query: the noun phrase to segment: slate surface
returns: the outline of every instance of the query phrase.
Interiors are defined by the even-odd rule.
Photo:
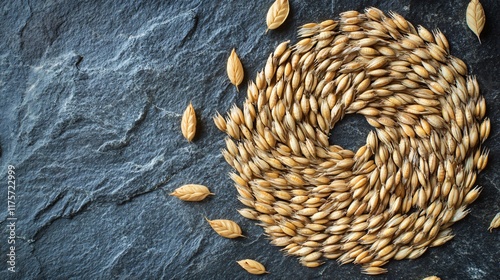
[[[387,265],[389,273],[376,279],[417,279],[436,274],[446,279],[494,279],[500,275],[500,231],[490,233],[486,230],[495,213],[500,212],[499,157],[499,39],[500,22],[496,18],[500,3],[495,0],[482,0],[487,20],[480,45],[465,23],[466,1],[407,0],[403,1],[291,1],[292,10],[285,24],[277,30],[265,34],[265,16],[271,1],[3,1],[0,5],[0,170],[1,174],[0,221],[0,279],[318,279],[372,279],[361,274],[358,266],[346,265],[341,267],[333,260],[316,269],[303,268],[295,258],[285,256],[267,241],[261,228],[235,211],[241,207],[227,174],[230,170],[220,153],[224,137],[211,122],[215,111],[226,112],[234,103],[241,104],[245,97],[246,85],[238,94],[226,78],[225,63],[231,48],[236,47],[245,68],[245,84],[264,66],[267,56],[279,42],[290,39],[295,43],[297,27],[305,23],[337,17],[340,12],[374,6],[386,11],[395,10],[416,25],[421,24],[429,29],[440,28],[450,41],[452,54],[467,62],[471,74],[476,75],[488,105],[488,115],[492,121],[492,132],[486,144],[491,150],[489,166],[478,178],[477,184],[485,186],[481,196],[472,206],[470,215],[454,226],[455,238],[444,246],[428,250],[421,258],[411,261],[395,261]],[[7,272],[8,235],[7,190],[7,165],[16,166],[16,273]],[[333,142],[350,148],[361,146],[369,129],[363,118],[348,118],[335,129]],[[200,203],[186,203],[169,196],[168,192],[185,183],[200,183],[208,186],[217,194]],[[215,235],[204,220],[203,216],[236,220],[241,225],[247,238],[228,240]],[[195,142],[189,145],[182,137],[179,126],[182,111],[190,100],[195,106],[199,124]],[[234,261],[245,258],[257,259],[266,265],[271,274],[255,278],[243,271]]]

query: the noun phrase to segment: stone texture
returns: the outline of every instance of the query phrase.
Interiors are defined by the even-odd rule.
[[[240,279],[253,278],[236,264],[236,260],[250,258],[260,260],[272,274],[261,277],[268,279],[316,279],[320,277],[340,279],[371,279],[362,275],[358,266],[346,265],[341,267],[333,260],[316,269],[303,268],[295,258],[285,256],[267,241],[261,228],[235,211],[242,207],[226,173],[231,170],[220,154],[224,136],[213,125],[211,118],[216,111],[225,112],[235,103],[241,104],[245,97],[246,83],[264,66],[267,56],[279,42],[290,39],[296,41],[296,28],[304,23],[334,18],[341,12],[375,6],[385,11],[395,10],[416,25],[421,24],[429,29],[440,28],[449,39],[453,55],[463,59],[469,66],[470,73],[477,76],[488,105],[488,115],[492,120],[492,134],[486,144],[491,150],[489,167],[479,176],[477,184],[485,186],[481,196],[472,206],[470,216],[453,226],[456,237],[444,246],[431,249],[416,261],[391,261],[386,277],[392,279],[417,279],[436,274],[446,279],[492,279],[500,275],[499,231],[487,232],[488,223],[499,210],[500,187],[497,169],[500,144],[498,139],[500,83],[496,74],[499,70],[499,37],[494,35],[500,28],[495,12],[499,10],[498,0],[483,0],[487,21],[480,44],[465,23],[466,1],[343,1],[291,1],[292,10],[283,27],[265,34],[265,14],[272,1],[124,1],[3,1],[0,5],[0,99],[0,168],[4,195],[0,200],[1,279]],[[7,223],[6,173],[8,164],[16,166],[17,261],[15,274],[6,271]],[[369,128],[363,118],[352,116],[332,131],[332,141],[352,149],[361,145]],[[174,189],[185,183],[200,183],[208,186],[217,194],[200,203],[185,203],[167,195]],[[216,236],[203,217],[226,218],[239,222],[247,238],[229,240]],[[234,46],[237,50],[245,68],[246,76],[239,95],[226,78],[225,65],[228,54]],[[195,107],[198,118],[198,133],[191,145],[180,134],[181,113],[190,100]]]

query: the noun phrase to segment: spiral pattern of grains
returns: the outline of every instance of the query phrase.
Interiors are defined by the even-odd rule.
[[[486,100],[480,95],[477,80],[467,75],[466,65],[459,59],[450,55],[448,41],[440,31],[431,32],[420,26],[416,28],[399,14],[392,13],[388,16],[376,8],[367,8],[364,13],[350,11],[340,14],[340,20],[306,24],[299,31],[300,41],[291,48],[287,42],[281,43],[269,57],[263,71],[257,74],[255,82],[249,82],[247,98],[242,109],[234,106],[225,118],[218,114],[214,119],[217,127],[229,135],[223,155],[227,161],[237,172],[230,175],[239,194],[239,200],[248,207],[239,211],[244,217],[259,220],[272,244],[282,247],[287,254],[299,257],[302,264],[308,267],[320,266],[325,259],[336,259],[343,264],[351,262],[362,265],[364,274],[379,274],[387,271],[382,266],[392,259],[413,259],[419,257],[430,247],[442,245],[453,237],[451,225],[468,214],[467,206],[477,198],[482,188],[475,186],[476,176],[487,164],[488,150],[480,148],[490,131],[490,120],[485,118]],[[346,114],[362,114],[373,128],[362,147],[354,152],[329,143],[329,131]]]

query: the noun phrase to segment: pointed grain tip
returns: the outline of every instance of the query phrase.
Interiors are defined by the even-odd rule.
[[[242,82],[244,76],[244,72],[243,67],[239,58],[234,48],[233,48],[227,62],[226,68],[227,74],[231,83],[237,86]]]

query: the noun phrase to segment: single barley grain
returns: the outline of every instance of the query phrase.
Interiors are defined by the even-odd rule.
[[[185,110],[182,116],[181,125],[181,130],[184,137],[190,142],[192,141],[195,135],[196,131],[196,125],[197,123],[195,111],[193,106],[191,102]]]
[[[495,215],[495,216],[492,220],[488,229],[491,233],[493,229],[500,227],[500,212]]]
[[[204,199],[209,195],[214,195],[206,186],[197,184],[188,184],[180,187],[173,191],[170,195],[175,196],[182,200],[187,201],[200,201]]]
[[[466,18],[467,24],[469,27],[474,33],[478,38],[479,42],[481,42],[480,38],[480,34],[482,31],[484,27],[485,23],[485,15],[484,10],[479,0],[471,0],[467,7]]]
[[[207,219],[209,218],[205,218],[215,232],[221,236],[227,238],[231,238],[243,237],[241,229],[239,225],[233,221],[224,219],[212,220]]]
[[[290,6],[288,0],[276,0],[271,6],[268,11],[267,13],[266,20],[267,28],[266,33],[268,29],[269,30],[275,29],[282,25],[282,24],[286,19],[289,13]]]
[[[441,278],[437,276],[429,276],[422,279],[423,280],[441,280]]]
[[[265,268],[261,263],[251,259],[243,259],[245,260],[240,260],[236,262],[244,269],[248,272],[252,274],[260,275],[261,274],[268,273]]]
[[[235,85],[238,91],[238,87],[241,83],[243,81],[244,73],[243,67],[241,62],[235,50],[236,49],[232,49],[231,53],[228,59],[226,68],[227,72],[227,74],[232,84]]]

